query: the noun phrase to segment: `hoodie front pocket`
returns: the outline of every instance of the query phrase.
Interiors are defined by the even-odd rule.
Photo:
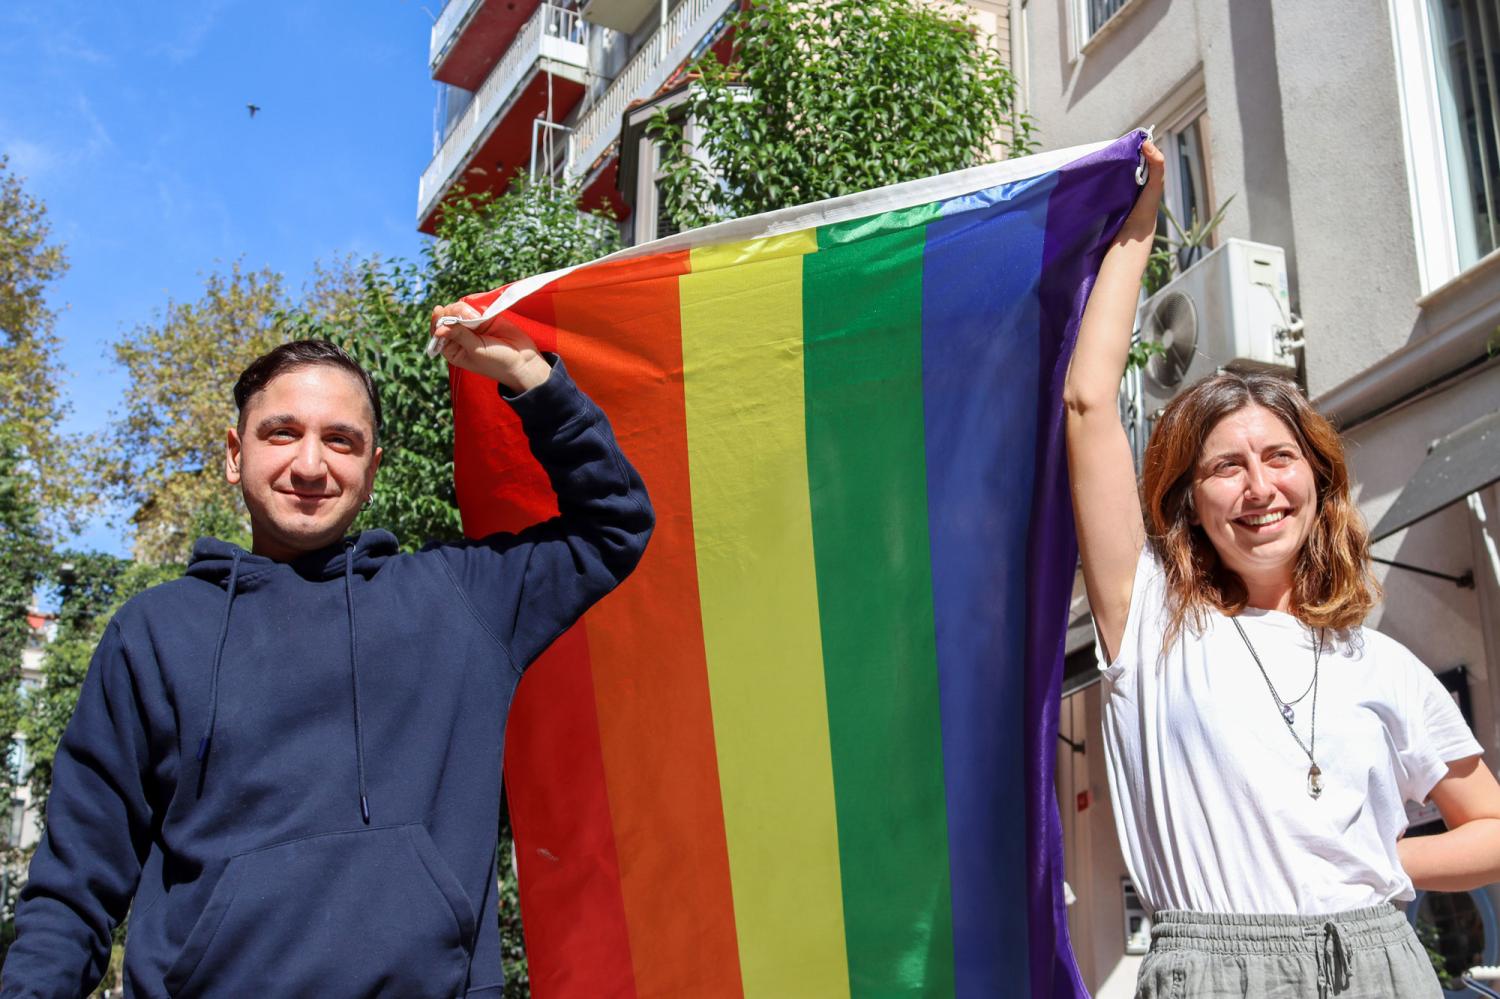
[[[309,837],[239,855],[229,862],[163,983],[170,995],[387,996],[420,999],[455,996],[464,986],[475,922],[471,903],[422,825],[405,825]]]

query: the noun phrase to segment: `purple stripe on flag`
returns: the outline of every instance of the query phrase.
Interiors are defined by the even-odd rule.
[[[1133,204],[1137,193],[1134,170],[1145,133],[1138,131],[1062,168],[1049,202],[1039,299],[1041,310],[1036,469],[1027,570],[1029,585],[1026,637],[1025,757],[1029,762],[1026,790],[1027,838],[1026,864],[1031,996],[1035,999],[1088,997],[1072,954],[1062,893],[1062,844],[1054,781],[1057,716],[1070,597],[1077,558],[1062,425],[1062,391],[1078,327],[1102,257]]]

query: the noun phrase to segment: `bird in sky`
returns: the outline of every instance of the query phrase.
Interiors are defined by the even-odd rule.
[[[251,119],[253,119],[257,112],[261,110],[260,106],[250,103],[246,105]]]

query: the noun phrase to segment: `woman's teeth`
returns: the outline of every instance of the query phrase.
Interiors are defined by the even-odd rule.
[[[1286,515],[1286,511],[1278,511],[1259,515],[1254,515],[1241,518],[1241,521],[1251,526],[1264,526],[1282,520]]]

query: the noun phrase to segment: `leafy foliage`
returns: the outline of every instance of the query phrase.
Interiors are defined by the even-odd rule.
[[[284,339],[274,317],[286,304],[280,275],[270,270],[248,271],[235,262],[227,273],[208,274],[201,297],[191,302],[169,302],[155,322],[138,326],[114,345],[115,358],[128,374],[122,412],[114,418],[99,452],[99,477],[114,497],[132,510],[135,556],[151,563],[184,560],[199,523],[245,532],[246,516],[238,494],[225,484],[223,468],[225,434],[236,419],[231,387],[247,363]]]
[[[77,526],[86,505],[75,441],[60,429],[68,411],[61,394],[60,370],[55,360],[62,344],[55,330],[55,317],[46,300],[47,288],[67,271],[67,263],[61,247],[49,242],[50,229],[44,204],[26,193],[20,178],[9,172],[6,157],[0,157],[0,427],[4,427],[10,456],[6,474],[12,477],[11,486],[26,494],[41,518],[41,526]]]
[[[1016,82],[999,53],[968,21],[972,12],[957,4],[902,0],[762,0],[730,16],[737,50],[726,66],[709,50],[692,67],[697,78],[682,106],[658,114],[648,133],[662,144],[663,199],[671,218],[684,228],[841,195],[972,166],[997,156],[996,136],[1009,131],[1004,150],[1016,155],[1032,150],[1033,121],[1018,108]]]
[[[33,495],[32,484],[20,470],[19,449],[4,440],[12,436],[7,428],[0,430],[0,729],[8,735],[19,730],[26,713],[26,702],[20,685],[24,654],[33,633],[27,617],[34,592],[46,569],[48,551],[40,526],[40,516]],[[10,802],[22,777],[12,756],[0,770],[0,800]],[[20,866],[19,844],[10,843],[8,833],[0,842],[0,862],[7,870]],[[11,913],[0,914],[8,922]],[[10,899],[0,899],[8,907]]]
[[[1160,210],[1157,231],[1142,283],[1147,296],[1153,295],[1198,259],[1221,223],[1228,208],[1235,198],[1231,195],[1208,220],[1197,219],[1195,212],[1186,229],[1164,204]]]
[[[56,638],[47,646],[43,662],[43,686],[32,694],[19,730],[26,736],[31,766],[30,785],[40,824],[45,824],[45,804],[50,790],[57,747],[75,706],[81,685],[96,647],[111,617],[127,600],[146,589],[181,574],[182,564],[131,561],[100,553],[62,552],[50,569],[60,597]]]
[[[67,270],[62,248],[52,243],[44,204],[27,194],[20,179],[9,172],[7,160],[0,156],[0,730],[6,734],[7,765],[0,769],[0,800],[10,802],[22,775],[16,746],[9,740],[26,717],[27,703],[21,685],[23,657],[34,636],[28,617],[36,590],[46,572],[52,535],[59,528],[76,526],[84,508],[75,441],[60,430],[67,411],[61,395],[60,370],[55,359],[60,346],[53,313],[46,300],[47,289]],[[8,833],[0,843],[0,864],[7,873],[21,867],[25,859],[18,844],[10,843]],[[3,898],[0,914],[0,947],[13,936],[12,898]]]
[[[469,195],[447,203],[439,224],[437,241],[425,246],[421,262],[371,260],[358,263],[327,279],[331,291],[282,316],[289,336],[326,338],[342,344],[370,373],[381,396],[385,425],[380,442],[385,452],[371,507],[360,515],[355,527],[378,526],[392,530],[407,549],[429,540],[449,540],[462,534],[453,483],[453,438],[448,381],[442,363],[425,355],[432,308],[518,279],[593,259],[615,249],[617,236],[607,217],[579,212],[577,188],[518,176],[501,196]]]

